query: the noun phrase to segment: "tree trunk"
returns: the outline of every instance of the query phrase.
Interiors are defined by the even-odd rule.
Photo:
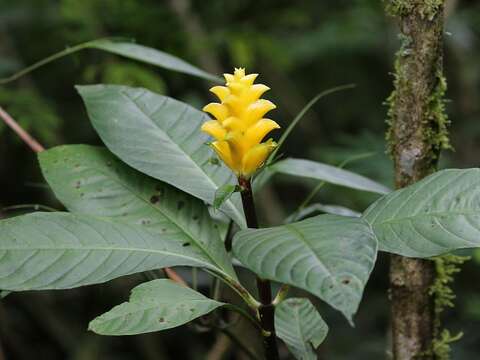
[[[444,103],[445,81],[442,74],[443,38],[443,0],[428,2],[421,0],[389,0],[387,10],[398,22],[402,44],[395,62],[395,89],[388,101],[390,105],[389,116],[390,129],[387,136],[395,168],[395,184],[398,189],[411,184],[435,171],[440,151],[448,146],[447,126],[448,121],[444,113]],[[393,342],[393,356],[395,360],[420,359],[434,359],[431,344],[433,339],[434,321],[433,299],[429,294],[429,290],[435,278],[435,270],[432,262],[427,260],[407,258],[392,254],[390,268],[390,277]]]

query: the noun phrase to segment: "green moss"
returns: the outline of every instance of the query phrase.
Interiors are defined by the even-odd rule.
[[[419,13],[423,19],[432,20],[437,13],[443,6],[444,0],[387,0],[386,8],[386,12],[391,16],[405,16],[415,11]]]
[[[400,61],[401,58],[410,54],[410,47],[412,40],[411,38],[400,33],[398,36],[401,42],[400,48],[395,55],[394,68],[394,74],[393,72],[394,80],[394,89],[390,95],[386,100],[384,104],[388,107],[387,116],[387,120],[386,120],[388,127],[386,134],[387,152],[389,155],[393,156],[394,144],[393,128],[395,113],[396,104],[398,91],[397,89],[401,88],[404,84],[406,78],[402,72],[402,67]]]
[[[460,332],[455,335],[451,335],[450,330],[444,329],[439,335],[439,336],[433,340],[432,345],[432,352],[436,360],[446,360],[450,359],[450,355],[451,351],[450,344],[453,342],[457,341],[462,338],[464,332]]]
[[[445,103],[446,103],[445,96],[447,88],[447,81],[441,70],[438,70],[436,76],[436,84],[434,89],[428,100],[427,108],[425,113],[424,120],[427,124],[426,128],[429,129],[425,133],[425,143],[429,144],[433,153],[438,156],[442,150],[448,150],[452,149],[449,139],[449,133],[448,129],[450,121],[446,112]],[[388,129],[386,133],[387,151],[390,155],[393,155],[394,145],[393,128],[395,105],[398,90],[406,86],[406,77],[402,72],[403,68],[400,63],[401,57],[409,56],[411,40],[408,36],[400,35],[401,42],[401,46],[399,50],[396,54],[394,65],[394,89],[384,104],[388,106],[387,119]]]
[[[429,99],[424,121],[428,122],[428,128],[429,130],[426,135],[428,138],[428,142],[436,154],[439,154],[441,150],[445,150],[452,149],[449,139],[448,132],[449,120],[445,110],[445,95],[447,88],[447,82],[445,77],[441,71],[438,71],[436,75],[437,83],[433,92]]]
[[[429,294],[434,297],[434,311],[435,315],[434,326],[434,338],[431,345],[430,355],[434,355],[435,360],[446,360],[450,359],[450,343],[459,340],[464,333],[460,332],[453,336],[448,329],[442,329],[441,315],[446,308],[454,307],[454,303],[455,295],[450,285],[454,280],[454,275],[461,271],[460,266],[471,257],[459,256],[451,254],[438,257],[432,259],[435,264],[436,276],[435,280],[429,290]]]

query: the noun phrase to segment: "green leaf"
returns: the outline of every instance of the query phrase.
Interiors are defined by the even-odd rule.
[[[277,335],[286,343],[288,348],[295,358],[301,360],[315,360],[317,357],[314,351],[324,340],[328,332],[328,327],[318,312],[309,300],[305,298],[290,298],[280,303],[275,309],[275,324]]]
[[[321,163],[303,159],[287,158],[289,159],[282,160],[270,166],[269,169],[276,172],[290,175],[304,177],[324,181],[328,183],[380,194],[386,194],[392,191],[390,189],[376,182],[358,174],[333,166]]]
[[[314,203],[298,210],[285,219],[284,223],[288,223],[300,220],[309,217],[314,214],[320,212],[336,215],[351,217],[360,217],[362,214],[343,206],[317,203]]]
[[[15,217],[0,221],[0,289],[13,291],[72,288],[90,284],[101,283],[124,275],[171,266],[193,266],[205,268],[222,275],[222,271],[205,251],[194,243],[182,243],[182,237],[176,232],[168,230],[161,234],[149,230],[142,226],[125,224],[105,218],[59,212],[57,213],[36,213]]]
[[[129,301],[119,305],[90,322],[89,330],[102,335],[133,335],[164,330],[180,326],[208,313],[225,304],[208,298],[201,294],[187,287],[177,284],[170,280],[158,279],[138,285],[132,291]]]
[[[195,76],[216,82],[222,81],[219,78],[196,67],[177,57],[159,50],[134,43],[130,42],[113,41],[110,39],[99,39],[89,43],[89,48],[94,48],[106,51],[157,66],[170,70],[179,72]]]
[[[351,321],[351,317],[356,311],[362,296],[363,290],[375,263],[377,251],[377,242],[368,224],[363,219],[329,215],[320,215],[303,221],[276,227],[261,229],[248,229],[238,232],[233,240],[233,251],[238,260],[260,277],[292,285],[310,292],[340,311]]]
[[[91,121],[102,139],[110,150],[122,160],[134,168],[157,179],[168,183],[213,205],[216,188],[228,183],[235,184],[236,180],[232,172],[222,164],[209,161],[215,155],[209,147],[203,144],[210,138],[200,130],[201,125],[209,119],[207,115],[182,102],[156,94],[144,89],[110,85],[79,86],[77,87],[86,105]],[[231,198],[225,201],[221,209],[242,227],[246,227],[239,194],[234,194]]]
[[[215,193],[215,198],[213,204],[214,209],[217,209],[236,192],[240,192],[240,187],[237,185],[230,184],[226,184],[217,189]]]
[[[380,250],[411,257],[419,257],[424,258],[438,255],[458,249],[480,247],[480,169],[448,169],[436,173],[410,186],[396,191],[381,198],[368,208],[364,214],[364,219],[370,223],[378,239]]]
[[[54,148],[40,153],[39,160],[44,176],[58,198],[71,212],[109,218],[123,223],[141,226],[159,234],[168,233],[174,241],[201,249],[211,258],[213,263],[233,278],[237,278],[215,224],[209,214],[208,209],[203,202],[187,194],[138,172],[124,164],[106,149],[87,145],[68,145]]]
[[[0,85],[13,81],[39,68],[56,60],[82,50],[87,49],[98,49],[143,62],[170,70],[179,72],[202,78],[219,83],[221,79],[196,67],[177,57],[159,50],[130,42],[112,39],[99,39],[79,44],[65,49],[39,61],[16,73],[6,78],[0,79]]]

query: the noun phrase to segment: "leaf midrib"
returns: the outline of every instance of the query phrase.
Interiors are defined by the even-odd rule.
[[[333,275],[323,262],[315,252],[311,246],[307,241],[304,235],[297,229],[293,226],[289,224],[287,224],[283,226],[289,231],[294,234],[304,243],[306,247],[314,256],[318,261],[318,262],[328,275],[330,277],[337,282],[334,277]]]
[[[162,215],[179,230],[190,238],[192,242],[196,244],[199,249],[201,249],[204,254],[207,258],[211,260],[215,266],[227,275],[223,268],[216,260],[212,258],[208,251],[201,245],[200,246],[201,242],[197,242],[196,238],[189,232],[183,229],[174,219],[162,211],[159,207],[152,206],[150,202],[146,199],[131,189],[128,185],[124,184],[114,177],[110,176],[113,174],[104,172],[101,168],[97,168],[98,171],[103,174],[125,189],[131,193],[140,200],[147,204],[147,207],[154,210]],[[115,217],[108,217],[113,219]]]

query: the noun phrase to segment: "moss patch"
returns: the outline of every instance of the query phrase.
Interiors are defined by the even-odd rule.
[[[391,16],[405,16],[414,11],[418,12],[421,16],[423,20],[424,19],[432,20],[439,10],[442,8],[444,0],[387,0],[386,5],[386,12]]]
[[[431,145],[435,153],[439,154],[441,150],[445,150],[452,149],[449,139],[448,132],[448,127],[450,124],[450,120],[449,120],[445,110],[445,95],[447,88],[447,81],[441,70],[436,73],[437,83],[433,93],[429,99],[425,116],[425,120],[428,124],[430,129],[427,135],[429,139],[427,140]]]
[[[431,345],[430,355],[433,355],[436,360],[446,360],[450,359],[450,344],[455,341],[459,340],[463,334],[462,332],[452,335],[448,329],[442,329],[441,316],[445,309],[454,307],[454,303],[455,295],[451,287],[454,280],[454,275],[462,270],[459,266],[471,258],[470,257],[448,254],[443,256],[432,258],[435,264],[436,278],[429,290],[429,294],[434,297],[434,311],[435,315],[434,330],[434,338]]]
[[[449,133],[448,129],[450,121],[446,112],[446,101],[445,96],[447,89],[447,81],[441,70],[438,70],[436,74],[436,84],[432,93],[429,98],[423,121],[426,123],[428,131],[425,132],[425,143],[429,144],[433,153],[437,158],[442,150],[451,150],[453,149],[449,140]],[[387,118],[388,129],[386,133],[387,153],[393,155],[394,146],[393,127],[398,90],[406,85],[406,76],[402,73],[403,67],[399,64],[402,57],[409,56],[410,52],[409,48],[411,41],[410,37],[400,34],[401,46],[397,52],[394,64],[394,89],[384,104],[388,107]]]

